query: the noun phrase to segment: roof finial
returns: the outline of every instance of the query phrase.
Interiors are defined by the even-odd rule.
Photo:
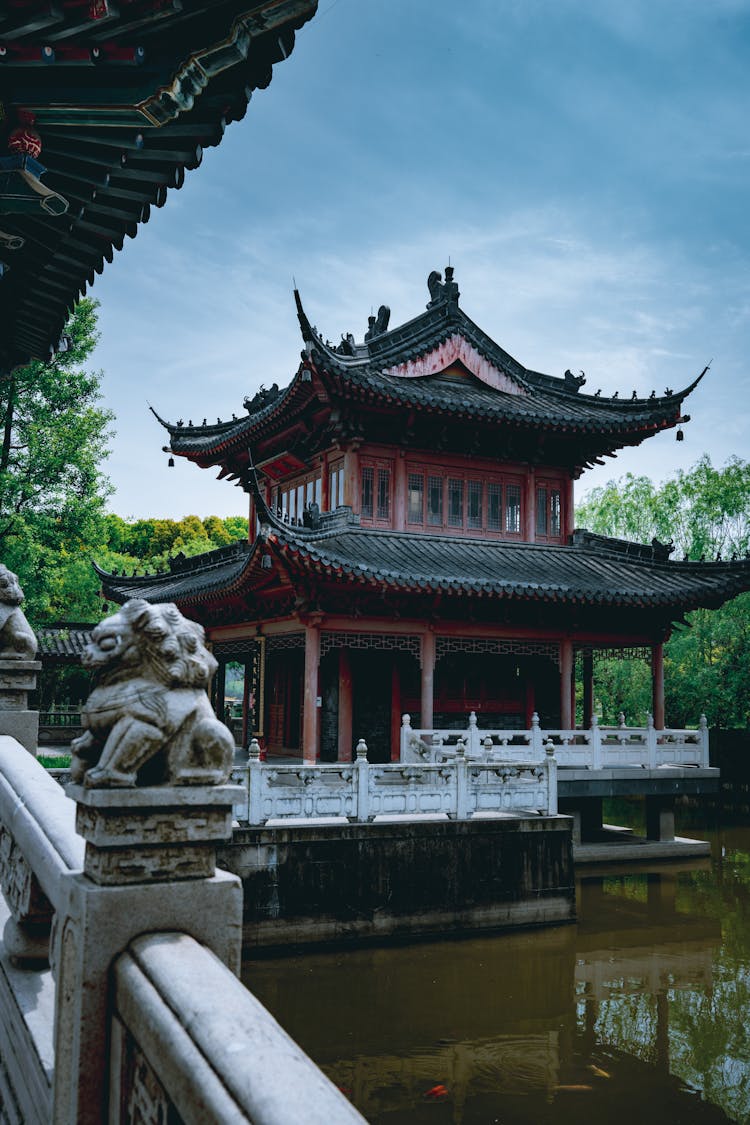
[[[428,309],[443,303],[457,303],[460,295],[457,284],[453,280],[454,268],[449,264],[445,269],[445,282],[441,281],[443,276],[440,271],[432,271],[429,275],[427,281],[431,299],[427,306]]]
[[[314,338],[314,334],[303,308],[299,292],[295,286],[294,295],[298,318],[303,339],[307,343],[311,343]]]

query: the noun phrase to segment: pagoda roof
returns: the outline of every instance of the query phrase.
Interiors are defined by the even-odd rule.
[[[447,283],[432,282],[433,299],[423,313],[395,329],[378,331],[377,324],[387,325],[387,310],[383,307],[362,344],[347,336],[338,347],[325,340],[310,324],[296,290],[297,310],[305,346],[301,367],[286,388],[260,392],[253,400],[246,399],[247,416],[209,425],[173,424],[157,416],[169,433],[169,450],[205,466],[222,462],[286,425],[310,404],[346,400],[370,409],[413,409],[419,413],[522,430],[554,432],[561,435],[593,437],[591,458],[614,447],[636,444],[656,432],[689,420],[682,415],[682,401],[697,385],[706,370],[681,391],[623,398],[582,393],[585,377],[567,372],[559,378],[526,368],[490,338],[458,305],[458,293],[451,273]]]
[[[119,578],[99,570],[105,597],[118,603],[136,597],[155,602],[175,601],[182,606],[216,603],[232,595],[262,596],[262,587],[281,580],[288,586],[334,583],[395,593],[425,594],[604,606],[662,607],[671,611],[717,605],[750,588],[750,561],[708,562],[671,561],[662,545],[646,546],[576,531],[571,544],[564,546],[363,529],[345,508],[322,519],[319,531],[292,527],[272,518],[253,544],[242,543],[186,560],[168,574]]]
[[[186,171],[199,166],[204,148],[219,144],[227,124],[243,118],[254,89],[269,86],[274,64],[290,56],[297,30],[315,14],[318,0],[89,0],[36,1],[3,5],[0,15],[0,102],[5,112],[0,124],[0,319],[6,329],[0,342],[0,368],[48,357],[58,349],[65,323],[76,302],[128,237],[134,237],[153,207],[164,205],[169,188],[181,188]]]

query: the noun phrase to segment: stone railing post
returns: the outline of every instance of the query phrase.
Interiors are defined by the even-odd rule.
[[[654,724],[654,719],[652,713],[647,713],[647,762],[649,770],[657,767],[657,733]]]
[[[365,741],[361,739],[357,742],[354,769],[356,779],[357,805],[357,822],[367,822],[369,818],[369,765],[367,757],[368,749]]]
[[[480,739],[477,718],[475,711],[471,711],[468,720],[468,748],[469,754],[473,757],[478,756],[480,744]]]
[[[17,576],[0,563],[0,733],[14,738],[33,755],[37,754],[39,720],[38,712],[28,710],[28,693],[36,688],[36,675],[41,669],[41,663],[35,659],[37,652],[37,640],[21,608],[24,598]]]
[[[547,815],[557,815],[558,809],[557,764],[554,754],[555,750],[554,744],[549,740],[545,746],[545,761],[547,792]]]
[[[456,775],[456,819],[463,820],[468,818],[469,813],[468,774],[468,765],[465,755],[466,747],[463,739],[459,738],[456,747],[455,767]]]
[[[408,752],[411,745],[411,741],[413,733],[410,714],[406,713],[402,715],[402,723],[400,735],[400,758],[402,762],[407,760]]]
[[[0,656],[0,733],[14,738],[27,750],[36,757],[38,744],[39,713],[28,709],[28,692],[35,690],[37,674],[41,669],[41,662],[33,659],[8,659]]]
[[[252,738],[248,751],[248,823],[254,825],[262,823],[263,764],[260,759],[261,749],[257,739]]]
[[[699,724],[701,747],[701,762],[702,768],[708,768],[710,764],[709,728],[706,715],[703,712],[700,717]]]
[[[69,795],[76,803],[76,828],[85,841],[83,871],[70,872],[61,880],[52,943],[52,962],[56,983],[53,1125],[98,1125],[117,1116],[109,1117],[108,1084],[112,1074],[120,1074],[126,1087],[125,1045],[129,1038],[112,1009],[110,970],[114,961],[137,935],[169,931],[186,933],[213,951],[234,972],[239,973],[242,931],[242,888],[239,878],[216,869],[216,844],[231,837],[233,804],[243,796],[242,788],[224,784],[233,763],[234,739],[213,714],[205,691],[217,663],[204,647],[202,627],[184,619],[174,605],[151,606],[136,599],[94,628],[82,662],[94,671],[96,684],[81,714],[85,733],[73,743]],[[109,1058],[110,1042],[121,1044],[116,1057]],[[120,653],[128,650],[132,663],[120,665]],[[141,663],[132,662],[133,650],[140,652]]]
[[[591,743],[591,755],[592,769],[599,770],[603,768],[602,740],[597,714],[593,713],[591,717],[590,733]]]
[[[539,714],[535,711],[532,715],[531,724],[531,738],[530,747],[532,754],[532,759],[542,758],[543,754],[543,742],[540,727]]]
[[[34,690],[41,663],[36,660],[36,639],[20,607],[23,597],[17,578],[0,563],[0,712],[0,734],[12,737],[35,757],[37,753],[39,713],[28,709],[28,693]],[[27,864],[17,843],[7,826],[0,826],[0,885],[12,912],[6,924],[3,937],[6,949],[13,962],[20,966],[33,967],[48,963],[50,930],[53,911],[34,874]]]

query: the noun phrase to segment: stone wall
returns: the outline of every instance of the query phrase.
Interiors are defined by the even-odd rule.
[[[235,830],[232,843],[221,847],[220,865],[241,877],[244,891],[243,935],[245,951],[319,942],[396,939],[573,921],[575,908],[570,819],[565,817],[507,817],[489,820],[384,822],[367,824],[307,825]]]

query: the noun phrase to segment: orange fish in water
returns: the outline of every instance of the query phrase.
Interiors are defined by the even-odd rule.
[[[446,1098],[449,1096],[449,1092],[446,1086],[442,1084],[437,1084],[427,1091],[425,1093],[423,1097],[436,1100]]]
[[[593,1076],[600,1078],[607,1079],[611,1079],[611,1074],[592,1063],[587,1066],[587,1068]]]
[[[594,1088],[590,1085],[584,1084],[568,1084],[566,1085],[558,1085],[553,1088],[555,1092],[579,1092],[590,1091]]]

